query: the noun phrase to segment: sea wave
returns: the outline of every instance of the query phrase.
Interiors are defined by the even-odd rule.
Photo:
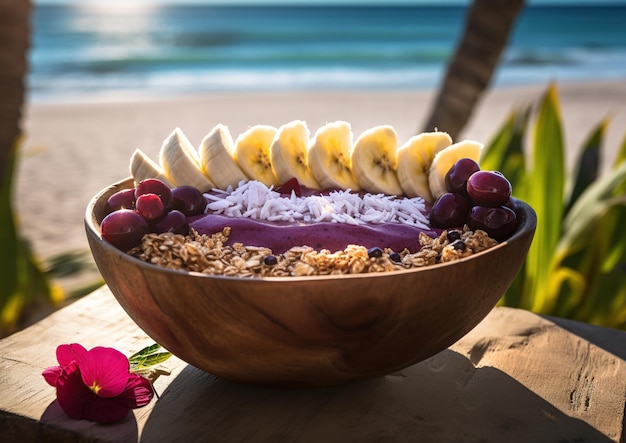
[[[31,70],[28,79],[31,98],[36,100],[84,94],[103,96],[114,94],[148,94],[250,90],[333,88],[432,88],[440,81],[463,27],[465,7],[315,7],[275,7],[271,8],[154,6],[143,11],[61,6],[37,7],[34,19],[33,49],[29,55]],[[622,22],[626,7],[573,7],[549,8],[529,7],[524,12],[495,75],[495,85],[564,80],[584,80],[626,77],[626,29]]]

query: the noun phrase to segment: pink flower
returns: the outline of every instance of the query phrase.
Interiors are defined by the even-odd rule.
[[[96,347],[88,351],[79,344],[66,344],[58,346],[56,353],[59,366],[47,368],[42,374],[46,382],[57,389],[57,399],[60,406],[71,418],[84,419],[101,423],[110,423],[127,417],[129,410],[147,405],[152,400],[153,390],[149,380],[137,374],[130,372],[129,360],[120,352],[112,348]]]

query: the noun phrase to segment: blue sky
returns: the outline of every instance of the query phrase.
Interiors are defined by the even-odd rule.
[[[374,4],[391,4],[389,3],[410,5],[421,4],[469,4],[471,0],[126,0],[122,3],[129,5],[135,3],[141,3],[190,4],[256,4],[260,5],[267,4],[282,4],[287,5],[310,4],[353,4],[357,5]],[[626,5],[626,0],[528,0],[528,4],[583,4],[606,3]],[[97,0],[32,0],[37,4],[45,4],[68,3],[78,4],[97,3],[121,3],[117,1]]]

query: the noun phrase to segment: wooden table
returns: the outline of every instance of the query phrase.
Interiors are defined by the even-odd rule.
[[[69,419],[56,404],[54,389],[46,384],[40,372],[45,368],[56,364],[55,351],[57,344],[77,342],[88,348],[99,345],[115,347],[128,355],[153,342],[130,320],[105,286],[27,329],[0,341],[0,441],[84,442],[89,441],[133,442],[138,441],[289,442],[626,442],[626,332],[596,327],[576,322],[538,316],[519,309],[497,308],[469,334],[447,350],[419,364],[379,379],[330,388],[293,389],[243,385],[221,380],[173,358],[166,363],[173,372],[156,380],[155,388],[161,397],[114,425],[103,425]]]

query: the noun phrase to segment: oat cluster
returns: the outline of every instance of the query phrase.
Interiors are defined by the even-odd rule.
[[[232,246],[226,245],[231,229],[227,227],[222,232],[211,235],[201,235],[193,230],[186,236],[168,233],[160,234],[151,233],[144,236],[141,244],[128,253],[143,261],[171,269],[215,275],[247,277],[271,277],[310,276],[385,272],[415,268],[448,262],[469,256],[494,246],[498,243],[481,230],[471,231],[466,227],[459,231],[444,231],[438,238],[432,238],[422,232],[419,239],[422,246],[419,252],[411,253],[407,250],[397,253],[389,249],[384,249],[381,254],[371,254],[364,246],[350,245],[342,251],[331,252],[327,250],[318,251],[308,246],[293,247],[284,253],[274,256],[269,248],[250,246],[235,242]]]

